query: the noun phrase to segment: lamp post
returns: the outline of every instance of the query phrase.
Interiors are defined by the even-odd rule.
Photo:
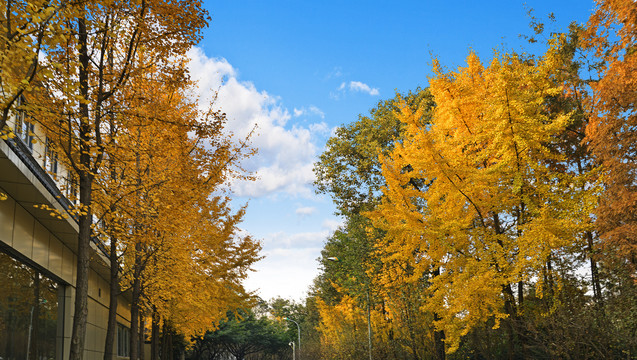
[[[296,324],[297,328],[298,342],[298,344],[299,354],[301,350],[300,330],[300,327],[298,323],[295,321],[287,317],[283,318],[288,321],[290,321]]]
[[[367,307],[367,316],[368,338],[368,352],[369,360],[372,360],[372,336],[371,323],[370,304],[370,300],[369,287],[368,285],[366,293]],[[326,259],[332,261],[336,262],[340,262],[341,260],[337,257],[329,257]]]

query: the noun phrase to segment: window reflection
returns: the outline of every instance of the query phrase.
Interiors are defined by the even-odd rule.
[[[0,251],[0,359],[5,360],[23,359],[34,360],[56,359],[56,341],[58,329],[58,318],[61,322],[62,317],[57,308],[62,308],[58,301],[64,297],[58,295],[62,290],[61,286],[38,271]]]

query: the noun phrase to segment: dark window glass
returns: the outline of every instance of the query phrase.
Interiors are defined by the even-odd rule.
[[[62,308],[60,302],[63,298],[61,286],[40,272],[0,251],[0,359],[23,359],[34,360],[55,359],[57,355],[57,337],[63,335],[58,333],[63,327],[58,323],[63,317],[58,315],[58,309]]]
[[[117,330],[117,355],[120,357],[129,357],[130,355],[129,349],[130,341],[130,329],[123,325],[118,323]]]

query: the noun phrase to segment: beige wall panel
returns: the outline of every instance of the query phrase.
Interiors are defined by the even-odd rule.
[[[98,288],[97,289],[97,299],[99,303],[105,306],[108,306],[108,297],[106,292],[108,286],[105,280],[98,276],[97,279],[98,279],[97,284]]]
[[[94,327],[94,338],[93,349],[97,352],[101,353],[103,352],[104,344],[104,339],[101,338],[102,329],[98,327]]]
[[[108,320],[108,307],[98,304],[97,307],[97,318],[96,325],[102,329],[106,329],[107,328]]]
[[[108,306],[109,306],[110,296],[110,288],[109,284],[104,281],[102,284],[101,289],[101,295],[100,300],[103,305]]]
[[[122,298],[118,296],[118,301],[117,312],[119,316],[118,317],[118,321],[124,323],[121,319],[121,318],[125,319],[129,324],[131,316],[130,313],[130,304],[126,301],[122,300]]]
[[[61,277],[62,272],[63,254],[63,250],[64,246],[58,239],[51,235],[49,245],[49,270],[56,275]]]
[[[102,303],[106,306],[110,305],[109,304],[109,298],[110,290],[109,292],[110,287],[110,285],[109,287],[110,282],[102,278],[100,278],[100,282],[101,296],[100,298]]]
[[[89,322],[87,325],[85,343],[85,349],[91,351],[95,351],[96,335],[96,328],[93,324]],[[90,309],[89,312],[90,314]]]
[[[10,196],[5,200],[0,202],[0,241],[1,241],[13,247],[13,230],[14,224],[15,202]],[[0,187],[0,191],[4,191],[1,189]]]
[[[74,261],[74,256],[70,249],[63,245],[62,269],[61,278],[75,286],[75,284],[73,277],[73,273],[75,266]]]
[[[33,254],[33,260],[38,264],[48,269],[49,265],[49,241],[50,233],[43,225],[36,221],[34,229]]]
[[[73,264],[72,269],[72,284],[74,285],[76,284],[77,274],[77,263],[78,259],[76,255],[74,253],[72,256],[73,259],[72,264]]]
[[[98,328],[96,334],[96,348],[99,352],[103,353],[105,344],[106,336],[106,330],[101,328]]]
[[[107,302],[105,302],[105,291],[106,283],[104,279],[98,275],[97,278],[97,300],[103,305],[107,305]]]
[[[97,316],[96,311],[97,313],[96,302],[91,298],[89,298],[88,301],[88,320],[87,318],[88,323],[95,325],[96,323]]]
[[[89,270],[88,279],[88,296],[94,298],[95,300],[98,296],[97,295],[98,290],[97,283],[97,274],[91,269]]]
[[[15,213],[15,218],[13,236],[13,247],[21,253],[30,258],[32,257],[34,224],[35,220],[25,209],[20,206],[16,206]]]

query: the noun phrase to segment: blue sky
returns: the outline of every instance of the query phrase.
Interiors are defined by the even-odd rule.
[[[246,282],[246,287],[266,299],[277,296],[299,300],[304,297],[318,271],[316,260],[327,237],[342,221],[333,214],[334,210],[330,198],[314,194],[312,165],[335,128],[357,120],[358,114],[365,114],[381,100],[393,97],[396,91],[403,92],[427,85],[432,56],[437,57],[444,66],[452,68],[462,65],[469,51],[475,51],[486,62],[493,56],[493,49],[538,51],[519,38],[519,34],[530,34],[528,8],[541,20],[553,11],[557,21],[549,30],[564,30],[570,21],[585,22],[595,5],[590,0],[524,1],[298,1],[224,1],[210,0],[204,3],[213,18],[203,40],[190,54],[192,76],[199,81],[199,91],[202,98],[210,97],[211,89],[220,90],[216,106],[228,114],[228,128],[238,135],[244,135],[256,124],[258,128],[253,144],[259,148],[259,154],[247,161],[244,166],[259,176],[258,182],[233,184],[236,205],[248,202],[248,211],[241,228],[262,241],[264,259],[255,265],[256,270]]]

